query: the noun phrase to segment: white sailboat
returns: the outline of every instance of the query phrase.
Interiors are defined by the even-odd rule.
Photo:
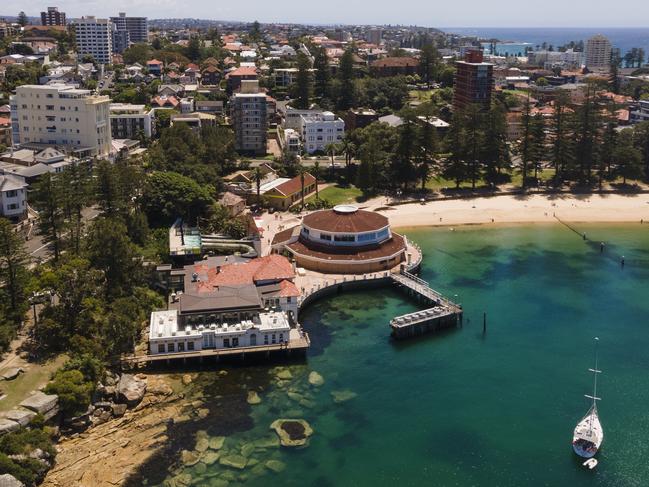
[[[576,454],[584,458],[592,458],[598,451],[603,441],[604,435],[602,427],[598,416],[597,403],[600,399],[597,395],[597,375],[602,372],[597,368],[598,361],[597,352],[597,345],[599,340],[596,336],[595,341],[595,365],[594,369],[588,369],[593,372],[594,378],[593,395],[586,395],[586,397],[592,400],[592,405],[587,413],[577,425],[574,431],[572,445]]]

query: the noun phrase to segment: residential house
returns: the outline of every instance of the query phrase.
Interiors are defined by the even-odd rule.
[[[201,71],[201,85],[215,86],[220,84],[221,78],[221,70],[217,67],[213,65],[209,65]]]
[[[302,176],[299,175],[291,179],[285,178],[279,178],[261,187],[264,202],[270,206],[279,210],[287,210],[294,204],[301,201],[302,196],[306,197],[315,191],[316,183],[316,179],[309,173],[304,173],[304,193],[302,193]]]
[[[150,74],[151,74],[155,76],[159,76],[162,74],[163,66],[163,62],[156,59],[151,60],[147,61],[146,66]]]
[[[23,219],[27,216],[27,190],[28,184],[21,178],[14,175],[4,174],[0,176],[0,215],[13,221],[19,221]]]
[[[418,59],[410,57],[386,57],[372,62],[370,65],[370,70],[373,75],[380,77],[387,77],[399,75],[413,75],[418,73],[420,63]]]
[[[258,80],[258,73],[256,68],[250,67],[241,67],[227,73],[225,77],[227,82],[227,91],[229,95],[241,89],[242,81]]]
[[[221,197],[218,202],[222,206],[226,209],[231,217],[237,216],[244,212],[246,207],[246,200],[242,197],[232,192],[226,191]]]

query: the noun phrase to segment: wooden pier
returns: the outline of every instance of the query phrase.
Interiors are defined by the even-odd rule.
[[[198,360],[209,359],[218,360],[222,358],[240,358],[243,360],[251,356],[258,356],[261,354],[271,355],[281,353],[291,356],[293,355],[297,356],[305,354],[310,346],[310,340],[307,332],[299,332],[295,329],[291,329],[290,338],[287,343],[283,343],[245,347],[222,348],[216,349],[205,349],[197,351],[189,351],[172,353],[152,354],[146,354],[126,356],[121,359],[121,365],[128,367],[135,367],[144,366],[157,363],[170,363],[178,361]]]
[[[406,338],[445,328],[458,326],[462,321],[463,311],[460,305],[452,302],[430,287],[427,282],[401,268],[400,272],[391,274],[392,282],[400,288],[418,300],[424,302],[429,307],[424,310],[396,317],[391,320],[390,324],[394,338]]]

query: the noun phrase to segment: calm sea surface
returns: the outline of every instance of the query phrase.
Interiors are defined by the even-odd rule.
[[[649,55],[649,28],[447,28],[443,31],[464,35],[498,39],[511,42],[516,46],[497,48],[500,53],[507,51],[514,56],[514,49],[520,50],[522,43],[529,43],[533,48],[545,42],[552,44],[555,48],[573,41],[584,41],[596,34],[602,34],[608,37],[614,47],[620,49],[623,54],[632,48],[644,48]]]
[[[292,379],[278,381],[276,374],[287,370],[263,366],[231,369],[226,377],[207,371],[197,380],[212,414],[177,436],[184,441],[148,467],[150,485],[163,483],[159,475],[176,462],[181,448],[193,449],[194,435],[227,436],[220,458],[241,455],[249,459],[243,471],[222,465],[212,456],[210,466],[204,462],[170,473],[167,481],[175,476],[200,486],[513,486],[649,486],[649,227],[639,225],[576,225],[578,231],[587,233],[588,242],[561,225],[411,230],[406,232],[425,252],[422,275],[433,287],[462,301],[466,310],[464,328],[412,341],[396,343],[390,340],[388,322],[392,316],[414,311],[417,306],[392,289],[345,294],[318,302],[305,311],[301,318],[314,345],[305,364],[288,366]],[[572,430],[589,406],[582,394],[590,392],[593,336],[600,337],[600,415],[606,435],[596,471],[586,471],[571,451]],[[275,447],[269,425],[277,418],[305,418],[316,431],[308,447],[298,451]],[[241,397],[250,389],[260,390],[261,404],[249,407]],[[311,370],[320,373],[326,382],[320,387],[311,386],[306,379]],[[482,334],[482,312],[487,312],[488,333]],[[608,243],[601,255],[599,241]]]

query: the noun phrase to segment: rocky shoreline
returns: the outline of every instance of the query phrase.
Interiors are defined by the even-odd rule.
[[[146,389],[140,402],[132,409],[119,410],[116,417],[104,415],[109,410],[102,407],[95,407],[90,416],[94,418],[92,426],[86,430],[61,439],[56,447],[58,452],[55,465],[48,473],[42,485],[54,487],[89,485],[99,487],[121,485],[148,459],[167,441],[167,424],[171,421],[189,420],[190,416],[182,414],[187,405],[183,394],[175,392],[170,377],[162,375],[140,375],[139,380],[146,383]],[[102,411],[96,415],[94,411]]]

